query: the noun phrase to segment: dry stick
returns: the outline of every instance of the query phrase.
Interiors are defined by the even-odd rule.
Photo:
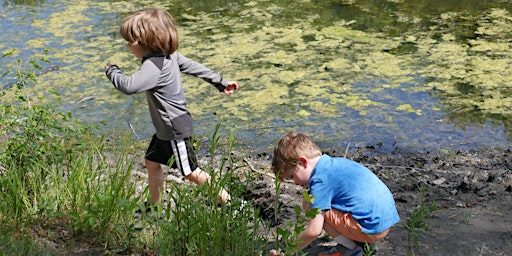
[[[131,124],[129,120],[127,120],[128,125],[132,131],[135,136],[138,141],[139,139],[139,137]]]
[[[253,165],[245,158],[243,158],[243,161],[248,164],[250,168],[253,172],[268,176],[268,177],[272,177],[270,178],[275,179],[275,176],[269,173],[263,172],[255,169]]]
[[[275,179],[275,176],[272,174],[260,171],[255,169],[251,163],[245,158],[243,158],[243,161],[248,164],[251,170],[252,171],[259,174],[267,176],[273,179]],[[294,182],[292,182],[284,180],[285,181],[281,181],[281,183],[285,183],[294,184]]]
[[[345,151],[344,158],[346,158],[346,156],[347,156],[350,145],[350,141],[347,146]]]
[[[85,97],[75,103],[77,105],[78,105],[87,101],[89,101],[95,99],[95,97],[93,96],[87,96],[89,97]]]

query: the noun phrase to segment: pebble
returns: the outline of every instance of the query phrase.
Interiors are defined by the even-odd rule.
[[[440,177],[442,178],[439,178],[431,182],[435,185],[439,185],[443,184],[446,180],[444,177]]]

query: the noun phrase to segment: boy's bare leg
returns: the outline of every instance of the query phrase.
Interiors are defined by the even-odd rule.
[[[335,228],[328,223],[324,222],[323,228],[326,233],[335,241],[339,244],[351,250],[355,249],[357,245],[354,241],[349,238],[346,237],[335,229]]]
[[[332,226],[328,223],[324,221],[323,229],[327,234],[333,238],[339,235],[341,235],[341,233],[339,232]]]
[[[203,185],[207,184],[211,180],[211,176],[207,173],[203,171],[199,168],[197,168],[197,169],[187,176],[185,176],[185,178],[196,184]],[[221,188],[219,192],[218,197],[219,202],[223,204],[227,202],[231,199],[229,194],[225,189]]]
[[[146,159],[145,161],[146,167],[148,171],[148,177],[150,197],[150,204],[152,204],[160,202],[160,195],[163,190],[164,180],[164,175],[163,170],[160,164]]]

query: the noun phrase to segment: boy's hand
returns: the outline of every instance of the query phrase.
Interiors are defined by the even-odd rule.
[[[110,67],[112,64],[108,63],[107,63],[104,68],[105,71],[107,71]]]
[[[270,256],[284,256],[284,253],[280,252],[280,250],[271,250],[270,252]]]
[[[238,87],[239,87],[238,83],[235,81],[228,81],[228,84],[226,88],[223,92],[228,96],[229,96],[234,93],[238,91]]]

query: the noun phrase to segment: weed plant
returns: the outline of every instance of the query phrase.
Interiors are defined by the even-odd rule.
[[[79,251],[86,254],[102,254],[106,253],[125,254],[190,255],[260,255],[265,243],[257,231],[260,225],[257,211],[253,210],[252,205],[242,200],[245,187],[236,173],[240,160],[231,155],[234,139],[233,133],[222,138],[218,124],[210,141],[210,154],[222,160],[217,163],[212,162],[202,169],[211,173],[213,179],[209,186],[190,186],[186,184],[171,184],[171,191],[155,214],[148,214],[135,218],[136,210],[144,208],[148,195],[147,190],[139,191],[136,183],[141,183],[132,173],[142,160],[138,157],[132,158],[134,141],[128,136],[120,134],[119,139],[106,139],[95,134],[100,132],[75,120],[70,113],[58,111],[60,95],[50,90],[47,96],[32,98],[29,87],[37,83],[36,71],[41,69],[40,65],[47,62],[44,52],[41,57],[32,57],[26,62],[16,60],[16,70],[1,75],[15,74],[16,86],[2,89],[0,97],[0,250],[3,255],[68,255]],[[216,196],[221,187],[226,187],[233,197],[229,204],[217,206]],[[12,57],[14,50],[4,54],[3,58]]]
[[[84,127],[72,121],[71,114],[57,111],[53,102],[43,98],[36,99],[37,104],[24,89],[28,84],[36,82],[36,76],[32,73],[42,68],[38,63],[48,61],[44,57],[36,58],[32,57],[26,62],[31,68],[25,72],[21,70],[21,62],[17,60],[16,85],[12,90],[2,90],[0,108],[0,143],[3,149],[0,153],[0,169],[2,173],[0,182],[2,186],[0,198],[0,207],[3,209],[1,219],[12,223],[17,227],[26,222],[30,222],[33,216],[41,211],[45,203],[51,202],[57,206],[61,202],[48,199],[49,193],[54,193],[57,197],[61,194],[48,188],[60,177],[64,177],[72,165],[73,161],[79,157],[77,153],[85,145],[78,140],[79,135],[89,133]],[[12,55],[13,51],[9,51],[4,57]],[[58,95],[52,94],[58,102]]]
[[[235,141],[231,133],[223,143],[219,134],[220,126],[217,125],[210,141],[209,153],[211,161],[204,169],[210,172],[212,179],[209,186],[184,186],[177,184],[173,184],[165,210],[167,214],[164,219],[156,219],[154,223],[162,228],[155,238],[155,246],[161,255],[258,255],[263,248],[265,241],[258,233],[260,223],[257,211],[254,211],[251,204],[243,200],[243,192],[245,188],[243,183],[238,182],[239,178],[235,172],[239,165],[240,159],[235,158],[230,154]],[[217,204],[217,196],[222,187],[229,189],[232,198],[228,204],[222,205]],[[221,171],[214,171],[217,167]],[[218,162],[213,161],[220,158]],[[214,157],[220,154],[219,158]]]
[[[408,249],[409,255],[415,255],[415,251],[419,248],[419,238],[420,234],[425,233],[429,228],[427,221],[432,215],[436,211],[439,209],[434,201],[428,207],[424,202],[424,196],[426,192],[426,187],[419,187],[418,200],[418,206],[412,210],[410,215],[406,222],[406,224],[402,226],[407,232],[408,237],[407,238]]]
[[[301,207],[297,205],[294,207],[295,217],[295,222],[288,221],[284,227],[277,227],[276,229],[274,241],[275,241],[275,248],[279,248],[279,250],[286,255],[306,255],[301,251],[303,250],[295,245],[301,241],[297,238],[299,237],[300,233],[304,231],[306,226],[309,219],[313,219],[317,214],[320,214],[320,209],[316,208],[308,209],[303,215]],[[274,211],[274,218],[276,218],[276,224],[277,220],[279,211],[282,207],[279,202],[279,194],[281,182],[277,179],[275,180],[276,186],[276,197]],[[314,203],[314,197],[305,190],[303,192],[303,200],[308,203]]]
[[[32,255],[37,255],[33,248],[41,247],[41,254],[48,254],[44,246],[29,243],[34,239],[27,239],[30,235],[41,236],[49,243],[61,239],[76,239],[85,234],[93,238],[92,242],[108,242],[117,240],[122,234],[113,228],[125,219],[126,205],[133,201],[134,187],[129,182],[131,169],[130,165],[124,166],[126,154],[122,152],[115,164],[105,162],[105,139],[93,135],[94,129],[83,125],[73,118],[71,113],[58,111],[60,96],[52,90],[45,96],[34,98],[30,95],[29,87],[37,82],[36,71],[41,69],[40,63],[47,63],[45,51],[41,57],[32,57],[26,62],[16,61],[15,79],[16,85],[2,90],[0,108],[0,149],[0,220],[2,224],[3,240],[12,240],[0,246],[3,252],[15,252],[29,249]],[[15,51],[8,51],[2,58],[10,57]],[[23,71],[23,63],[30,67]],[[46,229],[45,234],[37,233]],[[56,234],[51,230],[60,230]]]

